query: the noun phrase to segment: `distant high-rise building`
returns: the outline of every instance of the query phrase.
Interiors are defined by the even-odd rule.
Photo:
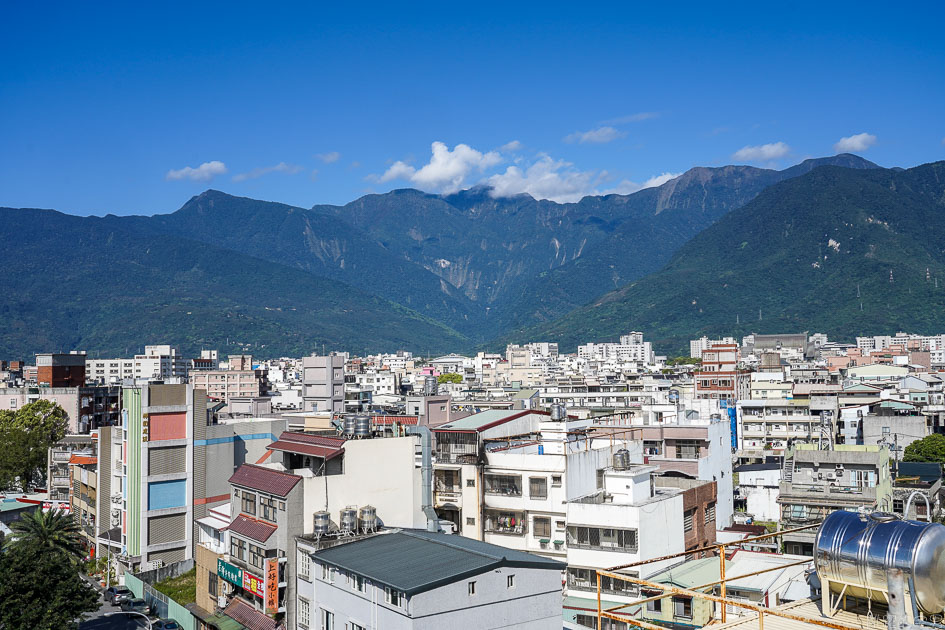
[[[318,411],[334,413],[340,413],[344,411],[344,357],[339,355],[319,356],[314,355],[303,358],[302,363],[303,372],[302,376],[304,411]]]
[[[86,361],[86,352],[72,352],[70,353],[45,353],[36,355],[37,377],[37,384],[41,387],[80,387],[85,385]]]

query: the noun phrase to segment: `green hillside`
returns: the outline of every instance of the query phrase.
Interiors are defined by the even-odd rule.
[[[826,166],[768,188],[750,203],[730,213],[684,245],[663,269],[614,291],[556,321],[519,332],[502,340],[559,340],[567,350],[583,341],[611,339],[629,330],[642,330],[663,352],[684,352],[688,338],[804,330],[823,332],[835,338],[895,331],[934,332],[945,328],[945,234],[942,229],[945,206],[945,161],[905,170],[856,170]]]

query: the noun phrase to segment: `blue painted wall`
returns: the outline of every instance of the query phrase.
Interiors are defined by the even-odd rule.
[[[169,481],[154,482],[148,483],[148,510],[182,507],[186,505],[186,479]]]

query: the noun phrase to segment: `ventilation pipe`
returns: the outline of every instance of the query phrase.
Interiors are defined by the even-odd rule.
[[[433,492],[432,439],[431,430],[426,426],[416,425],[407,427],[407,435],[421,435],[422,461],[421,473],[422,477],[422,509],[427,518],[427,530],[431,532],[438,532],[442,531],[439,524],[439,519],[433,507]]]

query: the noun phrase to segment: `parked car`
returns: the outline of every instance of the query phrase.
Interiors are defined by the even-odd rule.
[[[150,608],[148,604],[145,600],[138,598],[129,598],[122,601],[120,605],[122,612],[133,612],[142,613],[146,615],[150,614]]]
[[[167,619],[161,619],[153,622],[151,626],[152,630],[181,630],[181,627],[176,621]]]
[[[114,606],[119,605],[122,601],[133,597],[133,593],[125,586],[111,586],[103,592],[103,598],[109,603]]]

